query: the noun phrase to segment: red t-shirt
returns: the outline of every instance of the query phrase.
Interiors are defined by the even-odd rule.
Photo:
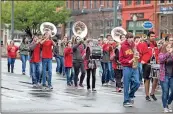
[[[16,58],[18,49],[20,49],[16,46],[10,46],[10,44],[7,48],[8,53],[8,57],[11,58]]]
[[[73,52],[71,47],[66,47],[64,50],[64,63],[65,67],[72,67],[73,66],[72,61],[73,58],[71,57],[73,56],[72,53]]]
[[[37,44],[32,53],[32,57],[30,61],[31,62],[36,62],[37,63],[41,61],[40,58],[41,60],[40,54],[40,50],[41,52],[40,47],[41,47],[40,44]]]
[[[52,52],[52,48],[53,44],[52,40],[49,40],[45,41],[42,45],[42,58],[52,59],[53,55]]]

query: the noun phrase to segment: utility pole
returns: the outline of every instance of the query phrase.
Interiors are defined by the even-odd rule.
[[[114,2],[114,13],[113,11],[114,15],[113,13],[114,18],[113,27],[117,27],[118,26],[117,21],[117,10],[118,2],[120,1],[117,0],[112,1]]]
[[[14,35],[14,0],[12,0],[11,5],[12,5],[11,14],[11,38],[13,41]]]

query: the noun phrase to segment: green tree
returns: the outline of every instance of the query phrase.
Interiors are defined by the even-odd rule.
[[[24,31],[30,36],[39,32],[39,28],[41,23],[46,22],[51,22],[55,24],[56,25],[66,23],[68,20],[70,15],[70,11],[66,9],[65,5],[65,1],[15,1],[14,4],[14,25],[15,29]],[[2,23],[11,23],[11,3],[12,2],[8,1],[4,3],[2,3],[2,14],[1,19],[2,17]],[[56,13],[56,8],[63,8],[57,12]]]

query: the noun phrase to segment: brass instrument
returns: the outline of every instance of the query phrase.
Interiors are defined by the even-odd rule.
[[[113,39],[114,40],[119,43],[121,42],[120,35],[126,35],[127,34],[126,30],[121,27],[115,27],[113,30],[112,28],[111,35]]]
[[[57,34],[57,29],[55,25],[49,22],[45,22],[43,23],[42,23],[40,27],[40,32],[41,30],[42,35],[46,33],[47,32],[49,32],[52,38],[53,37]]]
[[[73,32],[76,37],[80,37],[82,41],[83,39],[84,41],[84,39],[87,35],[88,31],[87,27],[83,22],[79,21],[78,21],[74,23],[72,29]]]
[[[133,50],[134,54],[133,61],[132,68],[136,69],[138,66],[139,54],[139,53],[135,47]]]

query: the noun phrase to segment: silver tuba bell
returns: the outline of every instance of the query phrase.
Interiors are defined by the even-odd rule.
[[[49,32],[51,35],[51,37],[54,37],[57,33],[57,29],[55,25],[49,22],[45,22],[41,24],[40,29],[41,33],[44,34],[45,32]]]
[[[111,31],[111,35],[112,37],[115,41],[120,43],[121,42],[120,37],[120,35],[126,35],[127,34],[126,30],[121,27],[116,27]]]
[[[82,22],[80,21],[78,21],[74,23],[72,29],[73,32],[76,37],[79,37],[83,39],[84,38],[85,38],[88,32],[87,26]]]

